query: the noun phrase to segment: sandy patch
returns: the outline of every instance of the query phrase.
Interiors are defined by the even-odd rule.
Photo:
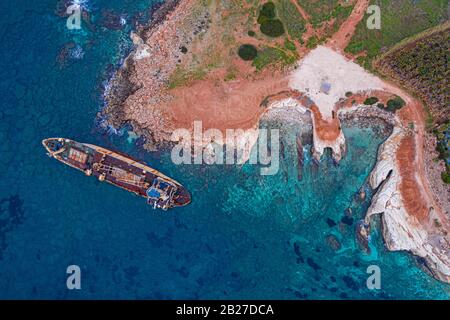
[[[332,119],[335,104],[342,98],[345,98],[345,93],[349,91],[355,93],[362,91],[377,90],[382,90],[383,86],[382,82],[376,77],[370,74],[358,65],[348,60],[340,54],[331,49],[324,46],[319,46],[308,54],[300,63],[296,71],[292,74],[289,85],[291,88],[301,92],[305,92],[310,99],[315,102],[324,118]]]

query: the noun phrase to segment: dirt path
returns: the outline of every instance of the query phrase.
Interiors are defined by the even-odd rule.
[[[343,22],[338,31],[331,37],[327,43],[327,46],[341,53],[343,53],[345,49],[348,45],[355,31],[358,24],[364,17],[365,13],[370,1],[368,0],[358,0],[352,12],[347,20]]]

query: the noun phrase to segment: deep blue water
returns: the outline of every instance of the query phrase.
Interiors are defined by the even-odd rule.
[[[378,233],[371,235],[372,255],[364,254],[356,244],[354,228],[370,201],[370,189],[364,203],[354,197],[364,183],[375,161],[377,149],[382,140],[369,129],[344,128],[350,150],[337,168],[326,157],[317,169],[306,159],[302,181],[297,181],[294,149],[289,136],[285,136],[286,152],[279,175],[260,177],[258,166],[174,166],[166,154],[146,154],[127,140],[127,136],[108,135],[95,124],[96,114],[102,105],[101,96],[103,84],[129,48],[128,34],[132,16],[145,10],[153,0],[130,1],[91,0],[88,5],[95,30],[89,30],[84,22],[82,31],[68,31],[65,26],[66,20],[55,14],[56,1],[0,1],[0,142],[0,298],[54,298],[58,299],[109,298],[192,298],[367,299],[448,299],[450,288],[422,272],[410,254],[387,252]],[[166,212],[154,211],[146,205],[145,200],[81,174],[47,157],[40,143],[42,138],[60,136],[122,150],[140,158],[186,185],[194,196],[191,206]],[[104,8],[123,15],[128,24],[121,30],[112,30],[99,26]],[[369,291],[366,287],[366,267],[374,264],[380,266],[382,274],[382,290]],[[66,267],[72,264],[80,265],[82,273],[82,289],[70,291],[66,287]],[[325,241],[328,235],[334,235],[342,245],[335,253]],[[348,207],[352,208],[354,223],[339,223]],[[327,223],[327,217],[339,224],[332,228]]]

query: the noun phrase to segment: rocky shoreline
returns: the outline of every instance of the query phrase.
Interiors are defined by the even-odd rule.
[[[141,55],[146,54],[154,56],[157,65],[145,67],[156,72],[150,76],[153,80],[150,86],[145,88],[147,98],[162,99],[159,94],[163,86],[168,80],[168,75],[170,70],[174,69],[174,59],[160,59],[157,57],[165,52],[158,42],[158,35],[152,40],[151,37],[157,33],[165,34],[165,24],[169,23],[173,25],[177,23],[175,18],[170,16],[177,10],[182,3],[186,3],[186,1],[176,0],[168,0],[161,5],[153,14],[151,19],[148,24],[138,26],[135,32],[131,32],[131,38],[135,47],[112,77],[104,93],[105,106],[98,116],[104,119],[111,126],[118,128],[128,124],[132,126],[134,132],[145,140],[144,148],[151,151],[157,149],[157,140],[163,147],[170,136],[164,131],[166,140],[156,137],[154,128],[144,123],[138,123],[134,118],[130,116],[126,101],[144,87],[138,79],[142,67],[138,65]],[[165,48],[170,47],[175,48],[177,39],[175,36],[170,44],[166,44]],[[146,41],[153,41],[153,45],[148,45]],[[163,69],[168,69],[162,73]]]
[[[386,138],[392,134],[393,129],[395,125],[395,121],[393,121],[392,113],[380,109],[380,108],[373,106],[362,106],[364,107],[359,107],[351,112],[339,112],[339,118],[342,124],[346,126],[355,126],[359,128],[372,128],[372,129],[377,137]]]

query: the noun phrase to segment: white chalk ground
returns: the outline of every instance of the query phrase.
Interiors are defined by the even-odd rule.
[[[330,48],[319,46],[308,54],[299,64],[299,66],[292,74],[289,84],[291,88],[304,93],[318,106],[324,118],[332,118],[332,113],[334,106],[340,98],[345,98],[345,93],[348,92],[356,93],[360,91],[373,90],[382,90],[383,84],[381,80],[370,74],[361,67]],[[324,84],[329,84],[330,88],[328,92],[320,91],[325,87]]]

